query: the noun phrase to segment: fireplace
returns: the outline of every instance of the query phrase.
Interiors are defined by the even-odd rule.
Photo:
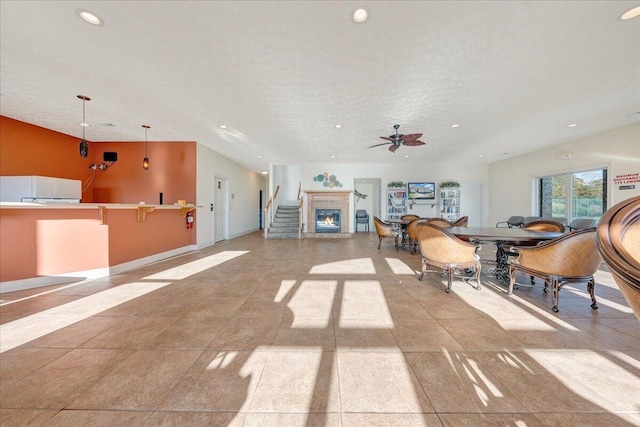
[[[350,219],[350,203],[351,191],[313,191],[305,190],[306,208],[306,226],[305,238],[353,238],[353,233],[349,231]]]
[[[316,224],[315,233],[339,233],[341,230],[341,209],[316,209]]]

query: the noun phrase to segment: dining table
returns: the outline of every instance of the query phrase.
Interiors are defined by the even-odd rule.
[[[481,260],[482,263],[495,266],[493,273],[495,277],[507,283],[509,282],[509,269],[508,258],[517,254],[507,251],[506,247],[513,246],[534,246],[546,241],[554,239],[564,234],[563,232],[548,232],[534,231],[521,228],[474,227],[453,227],[445,229],[460,239],[474,243],[483,243],[496,245],[496,260]]]
[[[386,221],[389,223],[396,229],[397,234],[400,239],[396,245],[396,248],[402,248],[409,244],[409,240],[407,232],[407,228],[410,223],[417,218],[412,218],[408,219],[393,219]]]

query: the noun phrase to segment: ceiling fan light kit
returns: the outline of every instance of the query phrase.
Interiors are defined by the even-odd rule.
[[[410,146],[418,146],[426,144],[418,139],[423,135],[422,133],[403,135],[398,132],[400,125],[394,125],[395,133],[387,137],[382,136],[379,138],[389,141],[384,143],[378,144],[368,147],[369,148],[377,147],[384,145],[390,145],[389,150],[394,153],[401,145]]]

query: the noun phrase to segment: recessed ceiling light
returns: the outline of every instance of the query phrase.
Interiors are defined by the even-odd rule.
[[[410,156],[408,155],[403,156],[406,158],[407,158]]]
[[[335,127],[339,129],[343,127],[342,126],[341,124],[336,124]]]
[[[640,6],[636,6],[638,7],[633,8],[626,12],[622,15],[620,17],[621,20],[627,20],[632,19],[638,16],[640,16]]]
[[[577,127],[577,124],[575,123],[571,123],[573,124],[569,124],[568,127],[570,128]]]
[[[266,175],[268,174],[268,171],[267,170],[263,170],[262,169],[261,174]]]
[[[365,22],[368,18],[369,16],[369,12],[367,9],[363,8],[357,8],[352,11],[351,18],[355,23],[361,23]]]
[[[477,156],[480,158],[481,158],[485,157],[481,154]]]
[[[227,129],[227,126],[225,125],[220,125],[219,127],[222,129]]]
[[[451,126],[452,128],[456,128],[460,126],[459,124],[452,124]]]
[[[335,155],[331,155],[331,158],[334,159],[335,157]]]
[[[93,25],[98,26],[102,26],[104,25],[104,21],[99,17],[93,13],[88,11],[84,9],[75,9],[75,13],[82,19],[86,22]]]
[[[259,158],[259,159],[263,157],[260,155],[258,155],[257,158]]]
[[[79,124],[81,125],[79,126],[87,127],[91,126],[87,123],[83,122]]]

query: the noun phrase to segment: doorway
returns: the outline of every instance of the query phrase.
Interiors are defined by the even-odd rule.
[[[214,242],[218,242],[227,239],[228,219],[227,190],[227,180],[222,178],[214,177]]]

